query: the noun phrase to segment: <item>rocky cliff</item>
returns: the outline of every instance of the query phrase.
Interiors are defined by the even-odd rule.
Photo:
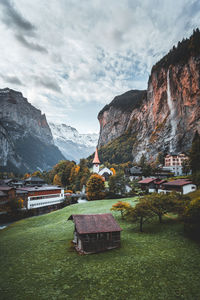
[[[100,135],[98,145],[105,151],[106,147],[117,141],[121,135],[126,135],[134,137],[134,141],[131,149],[133,161],[138,161],[143,153],[149,159],[155,159],[158,152],[177,152],[188,151],[191,146],[192,139],[196,130],[200,130],[200,33],[197,29],[189,39],[184,40],[175,47],[160,61],[153,67],[149,78],[147,91],[131,91],[116,98],[99,113],[98,117],[100,124]],[[118,150],[120,152],[120,144]],[[126,98],[129,94],[129,99]]]
[[[44,170],[51,167],[64,157],[59,150],[54,144],[52,134],[44,114],[41,114],[41,111],[32,106],[22,94],[8,88],[0,89],[0,171],[9,170],[23,173],[29,171],[34,171],[38,169]]]

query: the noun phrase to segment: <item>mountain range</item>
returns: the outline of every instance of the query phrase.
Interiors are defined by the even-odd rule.
[[[52,132],[55,145],[59,148],[63,155],[69,160],[73,160],[77,162],[82,158],[86,158],[87,157],[92,153],[93,153],[98,143],[98,139],[99,135],[95,133],[91,134],[81,134],[74,128],[65,124],[55,124],[50,122],[49,125],[51,129],[51,133]]]
[[[80,158],[88,157],[94,150],[98,141],[98,134],[79,134],[76,129],[64,124],[56,125],[52,123],[48,124],[45,114],[42,114],[40,110],[31,105],[26,98],[24,98],[21,92],[18,92],[8,88],[0,89],[0,171],[12,171],[18,173],[32,172],[36,170],[47,170],[51,168],[61,160],[65,159],[79,161]]]

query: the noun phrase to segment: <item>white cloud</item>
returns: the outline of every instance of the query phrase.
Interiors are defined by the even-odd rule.
[[[115,96],[131,89],[146,89],[147,81],[152,65],[166,53],[175,44],[184,37],[189,36],[194,28],[199,26],[200,14],[200,6],[198,1],[184,0],[162,0],[153,1],[125,0],[119,1],[91,0],[85,1],[71,0],[42,0],[15,0],[7,1],[9,5],[0,12],[0,68],[1,72],[0,83],[2,87],[8,86],[14,89],[20,89],[32,104],[41,109],[51,121],[62,122],[75,126],[80,132],[91,131],[91,126],[98,131],[98,123],[96,119],[99,108],[110,102]],[[85,114],[87,110],[91,112],[89,116]]]

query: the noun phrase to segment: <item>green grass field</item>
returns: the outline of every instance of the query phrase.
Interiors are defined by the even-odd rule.
[[[122,244],[121,248],[97,254],[80,256],[71,248],[70,243],[73,237],[73,231],[74,225],[72,221],[66,221],[71,214],[90,213],[101,213],[110,212],[111,205],[118,200],[102,200],[87,203],[71,205],[61,210],[45,215],[22,220],[1,231],[0,236],[0,264],[1,268],[0,299],[24,299],[28,300],[35,299],[69,299],[82,300],[109,299],[113,300],[158,299],[191,299],[196,300],[200,299],[200,245],[186,238],[183,234],[183,225],[172,219],[164,218],[164,224],[160,225],[156,219],[153,224],[144,226],[145,233],[139,233],[135,225],[121,220],[119,213],[112,212],[123,229],[122,234]],[[128,200],[134,204],[134,199]]]

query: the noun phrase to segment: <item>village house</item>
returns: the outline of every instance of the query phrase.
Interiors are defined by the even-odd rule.
[[[140,188],[144,191],[149,191],[150,187],[150,185],[157,179],[155,178],[146,178],[142,180],[141,180],[138,182],[140,186]]]
[[[9,201],[6,193],[2,191],[0,191],[0,213],[4,212],[4,210],[5,212]]]
[[[173,191],[178,192],[184,195],[190,193],[190,192],[194,192],[197,188],[195,184],[193,184],[190,180],[184,179],[180,179],[172,181],[164,183],[163,182],[162,188],[158,190],[158,193],[166,193],[171,192]]]
[[[29,186],[17,189],[18,193],[23,192],[27,192],[27,209],[33,209],[48,206],[57,205],[61,204],[64,200],[64,189],[60,187],[54,186],[45,185],[43,186],[39,186],[41,187],[35,186],[29,187]]]
[[[16,192],[14,188],[13,187],[5,186],[0,186],[0,207],[1,211],[6,210],[6,209],[9,205],[9,203],[13,200],[15,200],[16,196]]]
[[[110,212],[105,214],[78,215],[71,215],[67,220],[73,220],[75,225],[73,242],[77,251],[86,254],[99,252],[120,247],[121,244],[120,239],[120,233],[122,230]]]
[[[180,179],[168,182],[166,180],[162,180],[157,178],[147,178],[138,182],[140,185],[141,189],[146,191],[150,193],[156,192],[161,193],[165,193],[174,191],[182,194],[186,194],[194,191],[197,189],[196,185],[191,182],[190,180],[186,179]]]
[[[163,168],[163,170],[167,170],[173,173],[174,173],[175,176],[183,175],[182,165],[185,160],[188,160],[188,158],[184,153],[178,154],[173,153],[171,154],[166,155],[165,160],[165,164]]]
[[[40,186],[46,183],[45,182],[45,181],[39,177],[35,176],[32,176],[25,180],[25,185],[34,186]]]
[[[129,170],[127,170],[130,177],[131,182],[132,180],[140,178],[142,175],[142,171],[140,167],[134,166],[130,168],[127,169]]]

